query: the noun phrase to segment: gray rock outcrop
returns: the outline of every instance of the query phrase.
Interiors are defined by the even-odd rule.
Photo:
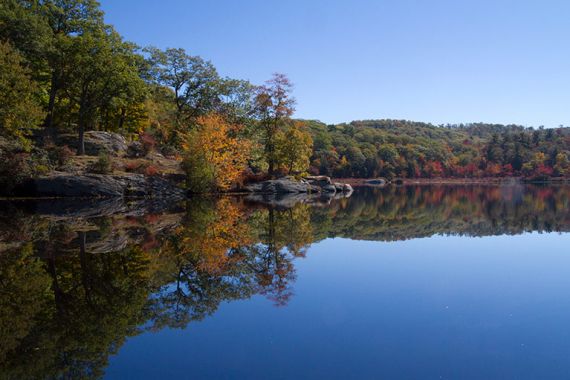
[[[319,188],[303,180],[297,181],[289,177],[284,177],[284,178],[248,184],[243,188],[248,192],[267,194],[299,193],[305,193],[318,192]]]
[[[85,153],[88,155],[95,156],[104,151],[112,155],[119,156],[125,155],[128,146],[124,137],[116,133],[100,131],[87,131],[84,136],[85,148]],[[77,147],[78,143],[78,136],[69,134],[60,136],[58,140],[58,145],[67,145],[73,149]]]
[[[283,178],[247,184],[244,188],[245,191],[254,193],[269,194],[303,193],[326,193],[331,194],[349,192],[354,191],[350,185],[341,183],[333,183],[330,177],[324,176],[312,176],[299,180],[292,177],[283,177]]]
[[[160,177],[147,177],[140,174],[129,173],[118,175],[102,175],[96,174],[74,175],[63,174],[31,179],[23,184],[18,192],[21,196],[36,197],[56,197],[66,198],[70,197],[101,198],[119,197],[172,198],[180,198],[185,196],[184,191],[168,181]]]

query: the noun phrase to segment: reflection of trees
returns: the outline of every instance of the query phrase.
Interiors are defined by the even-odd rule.
[[[222,302],[249,298],[256,294],[265,296],[277,305],[285,305],[292,295],[296,276],[294,260],[305,255],[308,245],[327,236],[341,236],[360,239],[395,240],[443,234],[479,236],[494,234],[514,234],[530,231],[570,231],[570,193],[567,187],[424,186],[361,190],[352,197],[336,201],[326,208],[311,207],[302,203],[285,210],[270,208],[248,209],[232,198],[189,201],[186,213],[177,214],[148,214],[144,216],[54,219],[19,214],[17,224],[6,215],[0,218],[0,378],[82,377],[96,378],[101,376],[110,354],[117,351],[127,338],[147,329],[184,326],[213,314]]]
[[[34,378],[49,377],[100,378],[109,356],[121,346],[126,338],[146,329],[159,329],[163,327],[184,327],[191,321],[200,320],[216,311],[221,302],[248,298],[255,294],[262,294],[280,304],[285,304],[291,293],[291,282],[295,279],[293,259],[304,255],[306,245],[311,242],[310,214],[307,205],[283,211],[263,209],[250,212],[228,197],[216,200],[191,201],[185,215],[148,215],[141,217],[118,217],[62,220],[56,219],[22,218],[21,231],[10,231],[10,236],[38,236],[29,243],[6,246],[0,256],[0,337],[3,343],[0,348],[0,378]]]
[[[424,237],[440,234],[479,236],[507,234],[518,234],[535,231],[545,232],[570,230],[570,188],[566,186],[448,186],[415,186],[360,189],[358,196],[354,196],[344,203],[333,203],[329,209],[314,209],[311,216],[316,240],[331,236],[338,236],[356,239],[390,241]]]
[[[145,321],[145,306],[151,290],[149,286],[151,263],[150,253],[141,249],[144,241],[116,251],[98,252],[100,242],[108,242],[112,247],[120,231],[112,231],[103,223],[94,224],[76,220],[72,224],[46,223],[41,239],[0,254],[0,326],[6,325],[6,329],[2,328],[2,341],[8,341],[9,345],[2,344],[0,363],[0,378],[19,379],[53,377],[78,378],[97,378],[101,376],[109,355],[117,349],[127,337],[136,333],[138,325]],[[13,330],[14,325],[22,326],[17,331]],[[131,232],[136,233],[137,228],[131,228]]]
[[[192,200],[185,220],[168,239],[162,252],[169,257],[171,269],[166,282],[152,299],[152,305],[155,329],[168,325],[174,327],[184,327],[189,321],[200,320],[214,312],[222,301],[246,298],[253,294],[253,288],[247,272],[243,267],[243,261],[237,251],[239,247],[251,243],[251,237],[242,211],[228,199],[222,199],[217,201],[209,200],[198,202]]]
[[[304,255],[305,246],[311,242],[311,235],[309,210],[305,205],[283,211],[262,209],[249,214],[227,197],[216,201],[212,200],[192,203],[186,218],[162,249],[172,257],[173,269],[169,280],[152,299],[155,329],[165,326],[183,327],[191,320],[200,320],[216,311],[221,302],[248,298],[255,294],[263,294],[281,305],[286,303],[291,294],[290,283],[295,279],[293,259]]]
[[[0,343],[0,362],[6,361],[6,356],[18,347],[19,342],[30,333],[39,314],[46,312],[46,307],[51,299],[49,290],[50,282],[48,275],[43,268],[40,260],[34,257],[31,244],[27,244],[20,249],[0,253]]]
[[[291,284],[296,277],[292,260],[296,257],[304,257],[306,248],[312,241],[312,229],[310,223],[310,209],[305,205],[298,206],[284,211],[279,211],[272,209],[265,210],[259,213],[255,222],[259,243],[241,248],[246,255],[249,266],[255,274],[256,280],[260,293],[265,295],[274,301],[276,305],[282,306],[287,303],[292,294]]]
[[[84,251],[84,232],[79,232],[77,242],[79,246],[77,254],[54,255],[45,260],[41,277],[26,278],[29,287],[42,287],[43,292],[38,291],[36,297],[42,296],[41,300],[23,300],[28,307],[41,307],[41,313],[32,315],[34,323],[25,336],[20,337],[17,348],[9,352],[2,372],[9,378],[40,378],[45,376],[88,377],[99,377],[110,353],[120,346],[126,337],[136,332],[136,326],[144,320],[141,314],[149,294],[146,284],[148,256],[135,246],[124,251],[105,254],[91,254]],[[14,290],[15,294],[26,292],[26,286]],[[22,320],[28,317],[24,313],[12,314]]]

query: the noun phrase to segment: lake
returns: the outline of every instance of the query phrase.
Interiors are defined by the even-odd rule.
[[[350,198],[281,200],[269,204],[241,197],[195,198],[180,204],[146,201],[88,200],[0,203],[0,379],[77,378],[137,379],[177,378],[318,379],[324,378],[389,379],[566,379],[570,371],[570,186],[496,185],[439,186],[357,188]]]

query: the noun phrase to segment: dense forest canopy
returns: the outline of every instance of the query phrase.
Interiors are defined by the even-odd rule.
[[[432,124],[402,120],[368,120],[334,125],[326,125],[317,121],[305,121],[311,130],[315,142],[310,171],[340,177],[403,177],[422,178],[445,177],[494,177],[498,176],[561,177],[568,175],[570,146],[570,129],[562,127],[553,129],[531,128],[515,125],[504,125],[480,123],[436,126]]]
[[[124,39],[111,25],[106,24],[100,4],[94,0],[3,0],[0,7],[0,176],[6,184],[23,178],[44,175],[61,168],[70,156],[86,154],[84,138],[86,131],[107,131],[121,134],[129,141],[139,141],[143,146],[143,153],[157,151],[181,163],[188,176],[188,188],[198,191],[225,190],[252,179],[287,174],[301,175],[308,173],[344,177],[408,177],[413,178],[522,176],[535,179],[570,176],[570,128],[536,129],[513,125],[482,124],[440,125],[400,120],[371,120],[329,125],[317,121],[293,119],[295,100],[292,96],[293,85],[284,74],[276,74],[262,86],[220,75],[213,63],[178,48],[141,47]],[[111,171],[104,156],[94,170],[99,173]],[[71,144],[67,137],[71,134],[77,136]],[[228,173],[226,178],[220,180],[221,173]]]

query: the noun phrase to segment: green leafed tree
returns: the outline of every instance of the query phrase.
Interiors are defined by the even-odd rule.
[[[0,42],[0,134],[6,138],[13,140],[20,144],[25,150],[29,150],[31,146],[30,137],[34,129],[37,129],[40,124],[43,117],[43,113],[39,101],[37,85],[30,79],[29,72],[23,65],[23,60],[21,56],[12,46],[5,42]]]
[[[142,80],[139,76],[138,69],[133,58],[133,47],[129,44],[124,43],[119,35],[111,29],[92,33],[87,33],[69,40],[68,53],[73,65],[69,69],[66,78],[68,85],[66,89],[66,95],[74,111],[79,133],[78,154],[84,154],[84,131],[95,128],[103,115],[114,107],[121,107],[121,101],[126,103],[137,98],[132,94],[143,91]]]
[[[149,67],[148,80],[157,85],[165,87],[171,90],[171,99],[175,106],[174,123],[176,128],[182,132],[195,125],[196,119],[210,113],[222,115],[231,122],[246,124],[254,110],[253,93],[254,87],[247,81],[224,78],[220,77],[212,63],[197,56],[191,56],[183,49],[177,49],[169,48],[164,50],[151,47],[146,49]]]
[[[276,143],[277,159],[279,166],[284,168],[289,173],[304,173],[309,167],[310,159],[313,149],[313,139],[309,133],[305,131],[301,122],[294,122],[283,131],[280,131],[277,136]]]

